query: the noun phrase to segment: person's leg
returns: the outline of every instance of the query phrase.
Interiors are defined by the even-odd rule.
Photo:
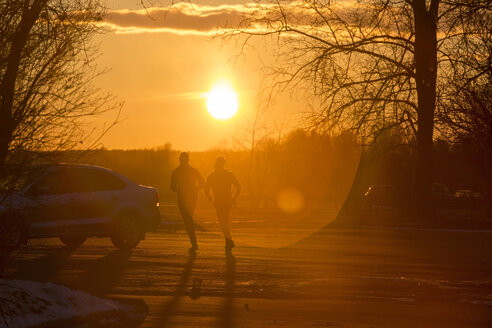
[[[225,251],[227,256],[232,256],[232,249],[236,246],[232,239],[230,231],[230,223],[229,216],[232,208],[232,204],[216,204],[216,210],[220,225],[224,235],[225,239]]]
[[[192,215],[193,215],[194,209],[190,203],[185,201],[181,201],[177,203],[182,216],[184,224],[190,240],[193,249],[198,249],[195,231],[194,223]]]
[[[231,206],[228,204],[217,204],[215,205],[219,223],[225,239],[232,239],[230,231],[230,222],[229,217],[231,210]]]

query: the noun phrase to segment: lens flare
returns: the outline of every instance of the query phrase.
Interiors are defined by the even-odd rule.
[[[305,203],[304,197],[301,192],[296,189],[292,188],[287,188],[280,191],[277,196],[277,205],[279,209],[285,213],[295,213],[299,211],[304,207]]]

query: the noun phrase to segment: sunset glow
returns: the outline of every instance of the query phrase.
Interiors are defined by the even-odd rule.
[[[0,328],[59,327],[82,326],[91,327],[244,328],[355,327],[492,328],[492,255],[492,200],[492,0],[316,0],[256,1],[93,0],[0,0],[0,145]]]
[[[234,116],[237,111],[239,106],[237,94],[233,88],[229,83],[223,82],[213,86],[211,90],[207,95],[207,108],[209,113],[215,118],[221,120],[225,120],[230,118]]]

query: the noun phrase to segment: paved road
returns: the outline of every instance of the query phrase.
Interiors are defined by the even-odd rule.
[[[287,248],[275,249],[255,246],[258,236],[251,222],[237,222],[233,227],[238,241],[234,259],[227,259],[223,254],[223,242],[213,225],[198,233],[200,248],[195,258],[187,254],[188,241],[184,231],[165,228],[151,234],[133,251],[117,251],[107,239],[92,238],[75,250],[66,248],[56,239],[33,241],[18,253],[7,270],[10,277],[55,282],[102,296],[145,301],[150,313],[140,327],[492,327],[492,232],[486,231],[436,230],[387,228],[379,227],[326,229]],[[281,231],[273,228],[264,233],[261,244],[265,244],[268,234],[278,239]],[[291,226],[289,233],[295,235],[295,226]]]

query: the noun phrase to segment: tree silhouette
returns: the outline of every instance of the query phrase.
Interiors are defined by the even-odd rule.
[[[113,103],[113,97],[102,93],[90,83],[100,73],[94,65],[97,47],[91,40],[94,35],[104,30],[100,22],[105,10],[98,1],[86,0],[24,0],[20,1],[8,0],[0,3],[0,106],[0,168],[3,169],[8,161],[12,162],[19,154],[31,151],[67,149],[87,139],[84,123],[86,119],[119,106]]]
[[[484,179],[488,181],[488,185],[492,186],[492,18],[489,11],[488,15],[479,12],[475,12],[466,19],[461,20],[460,24],[466,24],[462,29],[471,33],[464,33],[448,54],[449,58],[449,68],[446,72],[447,76],[438,87],[439,92],[437,117],[442,129],[442,135],[452,143],[460,143],[467,144],[473,147],[481,154],[478,161],[482,168],[481,173]],[[488,187],[487,193],[492,196],[492,187]]]
[[[303,0],[294,2],[278,0],[274,2],[259,3],[256,7],[248,10],[241,25],[232,32],[226,32],[226,36],[243,36],[246,44],[258,36],[269,38],[276,43],[276,64],[272,69],[275,86],[281,88],[294,85],[311,86],[313,95],[321,102],[315,116],[314,126],[321,129],[348,128],[354,129],[363,142],[370,142],[384,130],[397,127],[404,131],[407,139],[416,139],[417,153],[415,190],[417,215],[428,215],[432,207],[431,189],[433,165],[432,153],[436,103],[436,86],[442,70],[448,65],[450,57],[446,55],[466,31],[460,21],[477,12],[490,16],[491,5],[488,1],[420,0],[383,0],[337,1]]]

